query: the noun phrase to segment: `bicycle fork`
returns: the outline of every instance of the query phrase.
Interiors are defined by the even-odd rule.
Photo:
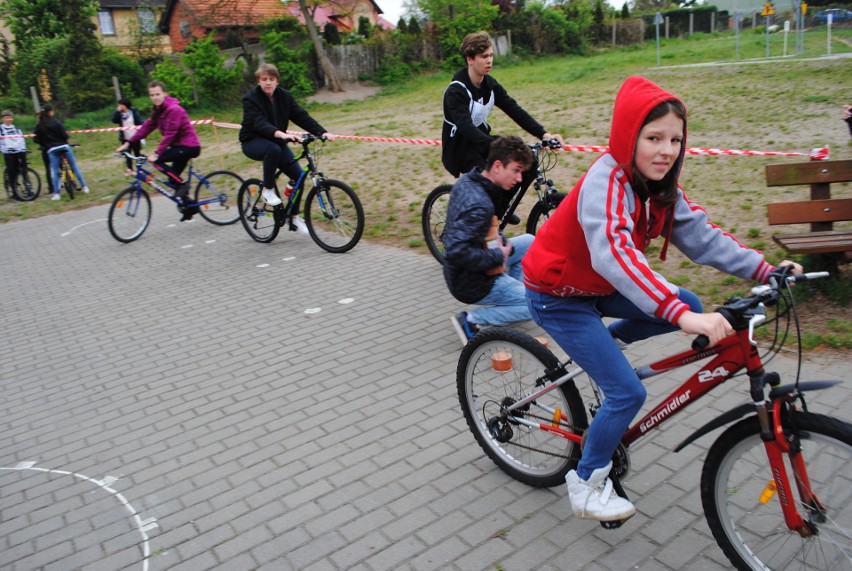
[[[771,411],[767,408],[767,402],[763,395],[763,385],[768,382],[773,385],[780,384],[777,374],[771,373],[767,375],[762,374],[752,377],[752,393],[754,397],[759,389],[761,399],[759,403],[755,398],[755,406],[761,430],[760,436],[763,441],[772,474],[772,478],[764,489],[759,501],[765,504],[776,494],[781,505],[787,527],[805,539],[819,533],[814,523],[825,523],[825,508],[813,492],[802,453],[802,448],[797,429],[792,424],[792,412],[795,408],[795,395],[790,393],[770,401]],[[783,455],[789,456],[791,470],[802,505],[807,509],[809,517],[806,522],[797,509]],[[785,433],[781,418],[785,415],[791,420],[789,434]],[[771,412],[772,422],[768,421]]]

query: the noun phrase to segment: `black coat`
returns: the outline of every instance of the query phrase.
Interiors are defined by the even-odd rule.
[[[50,116],[45,122],[39,121],[34,130],[35,135],[34,140],[43,150],[48,150],[54,147],[67,144],[69,137],[66,130],[60,121]]]
[[[456,177],[476,167],[484,167],[492,140],[491,127],[488,122],[478,127],[473,124],[470,114],[471,95],[478,102],[487,103],[494,94],[494,107],[501,109],[516,123],[527,132],[540,139],[547,131],[523,109],[492,76],[486,75],[478,88],[470,80],[467,67],[454,74],[453,81],[462,83],[467,89],[456,83],[450,84],[443,95],[443,104],[444,120],[442,132],[442,162],[449,173]]]
[[[497,276],[489,276],[485,272],[498,266],[504,262],[503,253],[499,248],[485,249],[485,240],[492,224],[492,218],[495,214],[493,198],[502,191],[476,169],[461,176],[453,187],[448,204],[446,225],[443,239],[445,248],[444,277],[450,292],[456,299],[464,303],[475,303],[490,293]]]
[[[257,86],[249,91],[242,99],[243,107],[243,118],[239,135],[239,141],[244,142],[260,137],[273,140],[275,131],[279,130],[286,132],[290,121],[312,134],[318,136],[327,131],[316,121],[298,104],[290,93],[279,86],[275,89],[272,100]]]

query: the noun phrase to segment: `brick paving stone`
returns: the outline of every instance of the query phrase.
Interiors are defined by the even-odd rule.
[[[748,398],[740,380],[729,383],[678,420],[631,446],[632,475],[625,483],[640,512],[616,532],[572,517],[564,486],[538,490],[512,480],[488,459],[472,437],[459,408],[454,376],[460,347],[447,318],[463,307],[447,294],[439,266],[430,257],[363,242],[345,256],[324,253],[308,238],[285,233],[269,246],[253,243],[239,225],[221,228],[199,221],[178,225],[172,206],[156,198],[151,226],[139,242],[120,246],[105,230],[106,205],[0,226],[0,309],[4,319],[0,342],[8,346],[38,346],[49,338],[74,339],[32,359],[17,353],[0,354],[0,469],[32,460],[41,468],[74,471],[92,478],[119,477],[112,485],[144,519],[157,519],[149,535],[151,569],[379,570],[480,569],[499,563],[506,569],[610,571],[623,568],[724,570],[730,567],[708,530],[698,492],[702,459],[719,430],[675,454],[671,450],[694,429]],[[0,470],[0,562],[13,561],[13,569],[109,569],[142,567],[140,540],[117,502],[57,476]],[[852,419],[852,384],[808,394],[812,410]],[[844,378],[849,362],[830,352],[807,357],[803,379]],[[626,354],[638,364],[690,341],[674,334],[632,346]],[[651,397],[666,395],[684,377],[670,372],[647,381]],[[770,365],[789,379],[796,363],[783,354]],[[176,304],[173,292],[198,292],[204,303]],[[278,303],[262,304],[256,292],[279,292]],[[529,322],[517,327],[534,335],[542,332]],[[578,384],[585,399],[590,394],[582,376]]]

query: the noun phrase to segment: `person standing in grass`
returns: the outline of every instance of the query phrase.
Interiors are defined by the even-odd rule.
[[[34,130],[35,134],[35,142],[41,146],[47,157],[52,186],[51,200],[57,201],[61,199],[60,173],[62,155],[66,157],[79,184],[83,193],[89,193],[89,189],[77,164],[73,150],[68,143],[69,137],[65,128],[61,122],[54,117],[54,111],[52,105],[46,104],[39,114],[39,120]]]
[[[127,98],[120,98],[112,117],[112,122],[122,127],[118,134],[119,142],[123,143],[132,137],[135,132],[137,127],[143,124],[143,121],[140,112],[132,106],[132,102]],[[136,156],[141,155],[141,139],[129,144],[129,149],[132,154]],[[128,157],[126,157],[126,174],[134,176],[135,172],[133,161]]]
[[[27,159],[26,140],[23,135],[23,132],[13,124],[14,117],[11,110],[3,110],[0,114],[2,117],[2,124],[0,124],[0,151],[3,155],[7,175],[9,179],[13,192],[16,193],[17,177],[20,172],[26,173],[27,168]]]

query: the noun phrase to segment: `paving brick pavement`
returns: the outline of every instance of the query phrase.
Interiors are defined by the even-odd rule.
[[[712,436],[676,455],[670,451],[689,431],[746,398],[734,385],[703,401],[694,412],[632,448],[633,474],[626,484],[640,512],[620,530],[610,531],[572,517],[563,488],[534,489],[509,478],[484,456],[468,431],[458,406],[454,376],[460,346],[447,318],[460,308],[445,291],[439,269],[431,258],[364,242],[347,255],[329,255],[306,237],[284,232],[271,246],[253,243],[239,226],[215,227],[201,220],[180,224],[171,204],[155,198],[152,225],[140,241],[125,246],[111,239],[106,228],[106,206],[0,225],[0,389],[0,569],[152,569],[380,570],[475,569],[728,569],[704,521],[697,489],[701,460]],[[813,409],[851,419],[850,384],[811,395]],[[840,378],[849,364],[831,356],[806,363],[807,378]],[[673,334],[630,349],[637,360],[689,341]],[[675,385],[663,375],[647,383],[651,400]],[[793,360],[783,357],[773,364],[790,373]]]

